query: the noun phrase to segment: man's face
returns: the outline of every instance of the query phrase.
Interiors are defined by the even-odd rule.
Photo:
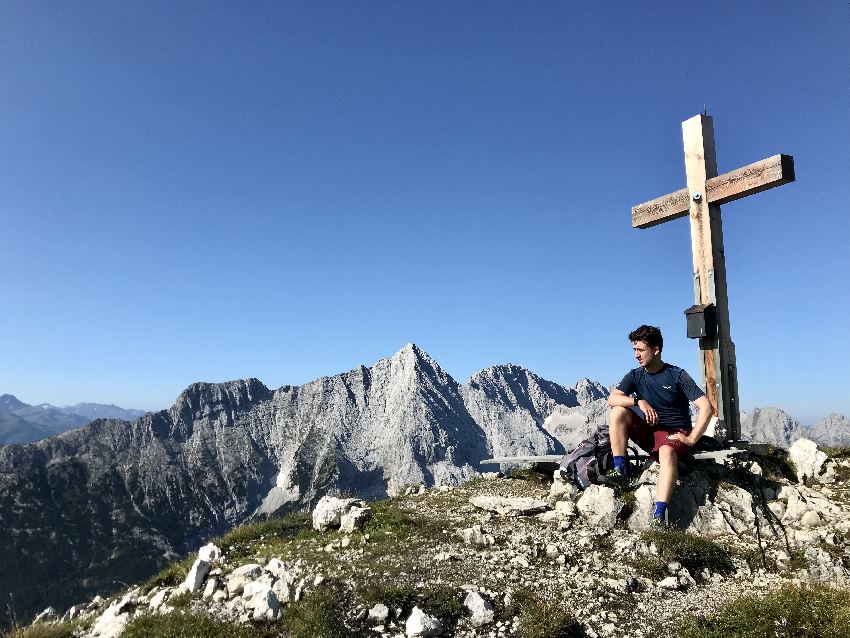
[[[635,356],[641,368],[645,368],[653,363],[660,356],[660,349],[657,347],[651,347],[643,341],[633,341],[632,343]]]

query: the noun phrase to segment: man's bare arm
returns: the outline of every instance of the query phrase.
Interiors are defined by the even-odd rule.
[[[678,432],[671,435],[667,438],[680,440],[690,446],[694,445],[705,432],[712,417],[716,412],[707,396],[704,395],[698,399],[694,403],[699,410],[696,423],[688,436]]]
[[[615,388],[609,393],[608,402],[609,407],[622,407],[629,408],[636,405],[636,401],[631,396],[626,394],[620,390]]]

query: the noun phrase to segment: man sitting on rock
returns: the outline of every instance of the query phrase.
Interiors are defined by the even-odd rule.
[[[627,484],[625,457],[628,438],[632,440],[660,465],[656,488],[656,501],[652,521],[652,527],[665,527],[667,505],[678,477],[677,458],[692,454],[694,445],[705,431],[714,412],[711,402],[686,371],[661,360],[663,337],[658,327],[642,325],[628,335],[639,367],[629,371],[609,395],[608,404],[612,408],[609,432],[615,468],[603,479],[608,483],[621,486]],[[692,427],[689,400],[700,410],[696,422]]]

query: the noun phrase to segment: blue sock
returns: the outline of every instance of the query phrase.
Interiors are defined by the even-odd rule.
[[[621,474],[625,474],[625,456],[613,456],[614,468],[617,472]]]
[[[667,508],[667,503],[659,501],[655,503],[655,510],[653,516],[655,518],[664,518]]]

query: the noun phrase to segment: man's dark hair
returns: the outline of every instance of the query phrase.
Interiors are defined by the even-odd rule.
[[[631,342],[638,341],[643,341],[651,348],[658,347],[661,351],[663,348],[663,337],[659,328],[654,326],[642,325],[630,333],[629,333],[628,337]]]

